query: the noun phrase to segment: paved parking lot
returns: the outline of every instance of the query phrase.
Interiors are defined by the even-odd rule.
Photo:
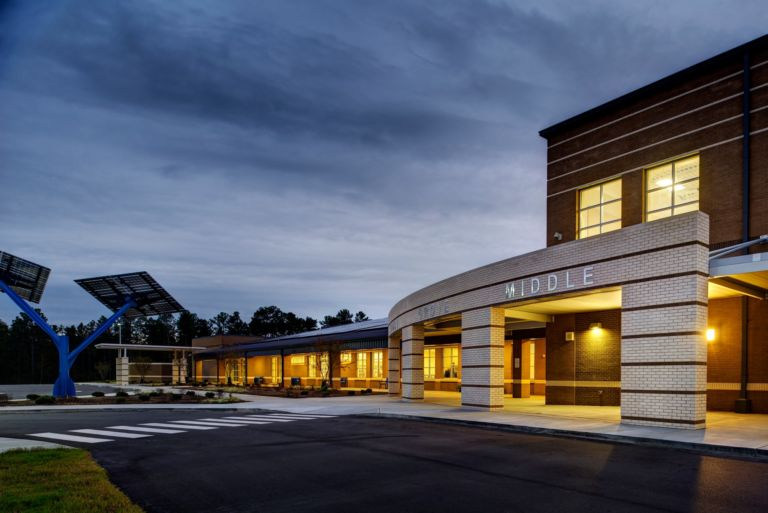
[[[501,432],[473,428],[358,416],[297,415],[274,412],[152,410],[146,411],[7,413],[0,420],[0,436],[45,439],[87,448],[108,471],[112,480],[148,512],[284,511],[297,512],[487,511],[568,512],[582,511],[675,512],[763,512],[768,501],[768,463],[714,457],[681,451]],[[62,436],[78,437],[82,440],[63,440]]]

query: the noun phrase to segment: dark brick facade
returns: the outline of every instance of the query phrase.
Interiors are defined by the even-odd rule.
[[[608,311],[558,315],[553,323],[548,324],[547,333],[547,369],[546,404],[602,405],[619,405],[620,401],[621,357],[621,313],[618,309]],[[565,341],[567,331],[574,331],[575,341]],[[602,328],[598,330],[589,329],[592,323],[602,323]]]
[[[742,241],[744,202],[749,202],[749,238],[768,233],[768,103],[768,35],[675,74],[540,132],[548,141],[547,197],[547,246],[573,241],[577,236],[577,195],[580,188],[616,177],[622,178],[622,227],[644,223],[646,168],[692,154],[699,155],[699,209],[710,215],[710,248],[725,247]],[[592,345],[583,337],[585,314],[558,316],[547,330],[547,380],[555,382],[575,381],[577,386],[547,386],[547,403],[557,404],[619,404],[618,389],[596,394],[597,387],[578,387],[578,381],[611,381],[620,379],[620,328],[605,346]],[[742,298],[736,297],[709,301],[709,326],[716,329],[717,339],[708,344],[707,406],[713,410],[732,410],[740,392],[742,348]],[[768,413],[768,302],[749,298],[748,302],[748,382],[753,411]],[[749,77],[749,167],[750,197],[743,197],[744,129],[743,125],[745,76]],[[576,343],[564,341],[564,331],[576,331]],[[618,326],[621,317],[608,318],[602,324]],[[749,74],[745,74],[745,51],[749,56]],[[765,246],[757,246],[751,252],[766,252]]]

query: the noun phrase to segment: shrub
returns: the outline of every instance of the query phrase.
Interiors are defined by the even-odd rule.
[[[27,399],[31,401],[36,401],[39,397],[40,399],[40,395],[36,394],[28,394],[26,397]]]
[[[94,391],[91,395],[94,397],[104,397],[104,392],[98,391]]]
[[[351,390],[350,390],[346,392],[348,396],[353,396],[355,395],[355,391]]]
[[[309,391],[308,390],[304,390],[299,393],[303,396],[307,396],[309,393]]]
[[[126,392],[122,390],[120,390],[116,392],[116,397],[119,398],[125,398],[129,396],[130,395]]]
[[[150,394],[140,394],[138,397],[140,401],[149,401],[150,399]]]
[[[124,396],[120,396],[115,399],[115,403],[118,404],[124,404],[126,401],[126,397]]]
[[[148,394],[149,397],[159,397],[161,394],[156,391],[153,391]]]
[[[182,398],[182,394],[180,393],[171,393],[170,396],[172,400],[179,400]]]
[[[364,391],[368,394],[372,394],[372,389],[370,388],[368,388]]]
[[[56,400],[54,397],[46,395],[42,396],[40,396],[36,399],[35,400],[35,404],[38,405],[50,405],[55,404]]]
[[[217,395],[213,392],[206,392],[205,395],[205,397],[211,399],[215,397]]]
[[[189,390],[187,391],[186,391],[185,395],[189,397],[195,397],[197,395],[194,390]]]

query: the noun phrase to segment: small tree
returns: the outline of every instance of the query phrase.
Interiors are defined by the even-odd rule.
[[[152,361],[149,357],[140,356],[135,359],[133,363],[136,370],[140,377],[140,383],[144,383],[146,375],[151,371]]]
[[[99,376],[102,381],[106,381],[108,379],[111,372],[111,366],[109,362],[101,361],[95,364],[95,369]]]

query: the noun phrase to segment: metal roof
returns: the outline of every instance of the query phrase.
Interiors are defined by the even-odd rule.
[[[381,346],[383,340],[387,340],[387,318],[365,321],[278,337],[266,339],[250,343],[230,345],[208,351],[204,354],[214,354],[240,352],[247,352],[251,354],[273,354],[282,350],[295,353],[299,349],[305,349],[310,350],[313,346],[324,343],[345,342],[364,342],[369,345]]]
[[[188,352],[202,352],[208,349],[204,347],[180,346],[145,344],[126,344],[104,343],[99,343],[94,346],[99,349],[132,350],[148,351],[171,352],[179,351]]]

